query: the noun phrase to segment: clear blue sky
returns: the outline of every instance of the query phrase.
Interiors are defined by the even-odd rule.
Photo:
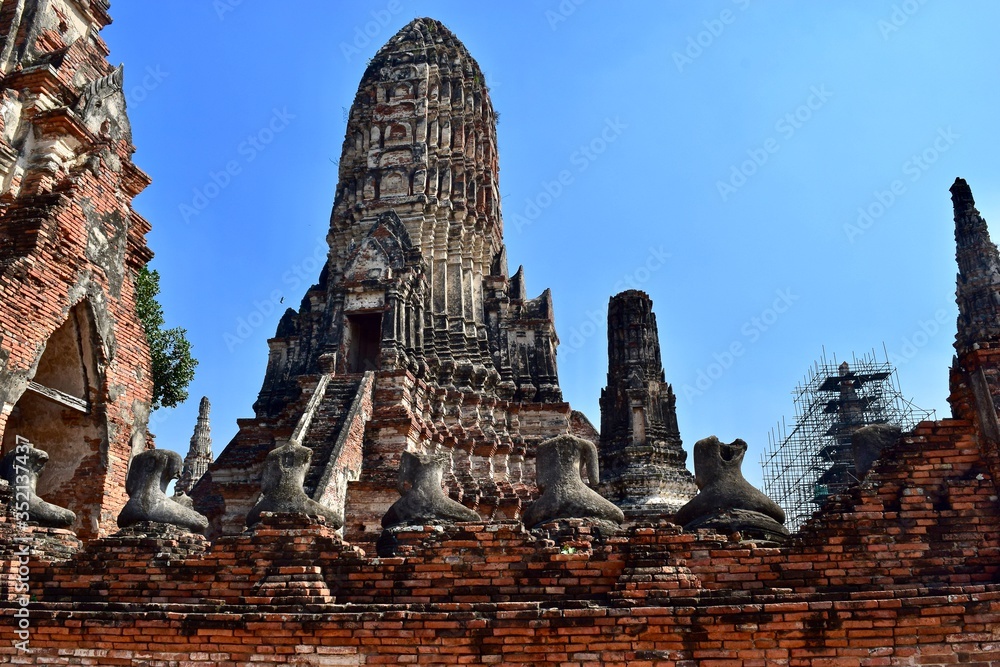
[[[154,226],[149,236],[168,325],[186,326],[200,364],[187,404],[155,415],[156,445],[186,452],[201,395],[210,396],[216,454],[236,432],[236,418],[249,416],[263,377],[270,337],[285,306],[297,306],[307,286],[319,277],[347,113],[368,58],[406,22],[420,15],[442,20],[464,42],[485,72],[498,113],[502,201],[511,270],[524,263],[530,295],[552,288],[561,344],[558,360],[564,397],[599,424],[598,396],[606,378],[606,305],[611,294],[633,285],[650,293],[658,319],[666,375],[678,394],[678,418],[686,448],[707,435],[748,440],[745,476],[759,484],[759,460],[771,425],[794,412],[790,392],[823,349],[839,358],[885,346],[898,361],[902,390],[919,405],[947,416],[947,375],[955,327],[953,226],[948,188],[956,176],[966,177],[987,220],[1000,216],[1000,138],[997,131],[1000,3],[872,0],[823,3],[781,1],[643,2],[363,2],[192,0],[163,3],[116,0],[110,10],[116,22],[104,31],[113,62],[124,62],[137,162],[154,180],[134,205]]]

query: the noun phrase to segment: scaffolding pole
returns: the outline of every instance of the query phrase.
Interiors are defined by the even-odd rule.
[[[857,480],[850,435],[865,425],[886,424],[898,426],[905,432],[911,431],[919,422],[933,418],[934,412],[920,409],[902,396],[896,371],[888,361],[879,361],[874,351],[859,358],[852,354],[852,362],[827,361],[825,349],[820,359],[816,361],[792,392],[795,408],[795,421],[790,431],[783,420],[768,434],[768,446],[762,457],[764,492],[786,511],[786,527],[794,533],[831,497],[843,492]]]

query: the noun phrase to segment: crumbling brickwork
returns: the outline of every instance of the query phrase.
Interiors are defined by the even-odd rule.
[[[151,257],[144,241],[150,225],[131,208],[131,200],[150,182],[130,160],[134,150],[122,89],[123,70],[107,63],[108,49],[97,32],[110,21],[105,0],[3,3],[0,12],[2,83],[0,87],[0,429],[4,453],[13,446],[15,435],[26,437],[51,456],[39,484],[39,493],[56,497],[78,517],[73,529],[84,538],[112,532],[116,515],[125,502],[125,472],[132,453],[145,448],[145,434],[152,390],[147,340],[135,313],[134,276]]]
[[[19,664],[36,665],[68,664],[134,665],[176,662],[193,667],[252,664],[312,666],[424,664],[605,666],[614,667],[764,667],[772,665],[822,665],[832,667],[870,667],[915,665],[988,667],[1000,663],[994,633],[1000,594],[972,587],[960,592],[915,589],[877,599],[843,599],[814,603],[798,599],[745,603],[723,600],[705,607],[561,608],[528,603],[497,605],[452,604],[447,611],[428,611],[416,608],[389,612],[376,608],[287,613],[257,610],[229,617],[207,607],[181,615],[164,611],[128,615],[54,607],[38,614],[37,642],[53,647],[21,658]],[[97,647],[92,632],[99,627],[106,640]]]
[[[38,604],[32,604],[34,664],[60,658],[76,665],[91,657],[131,666],[149,659],[178,659],[205,666],[264,659],[271,664],[439,664],[442,659],[473,664],[529,664],[542,660],[564,665],[818,665],[999,664],[1000,601],[996,487],[982,463],[970,421],[946,420],[925,425],[893,448],[860,487],[832,502],[784,548],[762,548],[710,532],[686,533],[668,522],[633,524],[614,537],[598,538],[582,520],[562,521],[529,533],[517,521],[417,528],[402,534],[397,558],[371,558],[324,526],[306,518],[271,516],[247,535],[222,537],[207,550],[204,541],[172,531],[91,541],[72,561],[31,561]],[[15,652],[0,640],[0,655]],[[153,650],[146,634],[157,637]]]
[[[371,62],[351,122],[372,131],[348,135],[332,229],[343,241],[300,309],[285,316],[272,342],[267,374],[255,412],[195,491],[215,520],[214,540],[166,524],[141,521],[111,536],[97,525],[85,543],[63,528],[15,525],[13,488],[0,481],[0,657],[15,664],[220,666],[428,664],[683,667],[1000,665],[1000,432],[996,407],[1000,392],[1000,284],[995,281],[1000,259],[964,180],[952,187],[959,263],[957,357],[951,371],[952,418],[924,424],[885,447],[862,481],[834,498],[781,547],[706,530],[685,531],[666,516],[635,514],[618,529],[584,519],[560,519],[529,530],[518,520],[522,503],[533,498],[530,459],[539,439],[566,433],[595,437],[592,426],[558,397],[554,361],[555,336],[549,299],[525,301],[520,273],[507,278],[498,226],[492,111],[473,62],[444,26],[422,18],[406,28]],[[3,249],[0,313],[4,348],[3,398],[35,381],[33,392],[70,410],[101,405],[108,416],[107,472],[78,485],[106,511],[121,500],[129,429],[136,433],[142,388],[149,359],[130,333],[131,275],[146,257],[141,220],[124,212],[142,180],[126,160],[129,144],[102,120],[96,131],[123,140],[100,148],[78,173],[61,145],[39,166],[16,172],[0,199]],[[610,439],[635,443],[637,430],[662,435],[665,450],[679,444],[647,299],[635,294],[635,307],[618,311],[609,386]],[[425,447],[452,455],[448,491],[484,516],[482,521],[398,527],[392,557],[374,557],[370,527],[387,505],[401,451]],[[302,486],[314,500],[347,503],[346,536],[314,516],[266,513],[246,532],[236,529],[258,492],[259,469],[269,450],[284,442],[305,444],[315,457]],[[27,57],[24,43],[58,48],[73,19],[107,23],[99,2],[3,3],[0,15],[20,36],[0,59]],[[13,72],[59,93],[51,72],[101,53],[95,32],[89,30],[38,70]],[[18,309],[24,323],[43,313],[21,345],[6,309]],[[434,103],[431,124],[415,118],[417,97]],[[489,169],[454,172],[456,152]],[[56,476],[90,471],[87,456],[75,469],[64,457]],[[114,78],[86,91],[109,90],[109,106],[121,95]],[[60,128],[72,128],[76,112],[56,107]],[[473,207],[472,229],[487,234],[468,244],[464,232]],[[429,148],[447,147],[430,176]],[[46,19],[39,6],[64,19],[52,33]],[[633,383],[629,360],[641,361],[642,375]],[[46,273],[36,265],[70,253]],[[99,350],[101,365],[88,362],[87,350]],[[82,372],[64,373],[68,356]],[[653,417],[632,422],[636,407]],[[97,109],[86,97],[74,109]],[[46,124],[37,108],[25,117]],[[19,408],[20,428],[33,424]],[[15,411],[4,410],[8,430]]]

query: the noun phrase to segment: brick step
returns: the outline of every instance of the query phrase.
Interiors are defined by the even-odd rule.
[[[333,455],[333,451],[341,431],[344,427],[351,407],[360,388],[361,378],[345,377],[331,380],[313,418],[302,444],[313,450],[312,463],[304,481],[304,487],[307,494],[312,495],[319,483],[328,462]]]

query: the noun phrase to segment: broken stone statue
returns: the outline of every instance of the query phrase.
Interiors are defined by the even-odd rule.
[[[704,527],[728,535],[739,532],[743,539],[779,543],[785,541],[789,534],[784,527],[785,513],[777,504],[749,483],[742,475],[741,468],[748,444],[739,438],[731,443],[722,443],[715,435],[697,442],[694,447],[695,480],[700,492],[678,511],[674,521],[689,532]]]
[[[328,526],[337,529],[343,526],[343,514],[321,504],[310,498],[302,488],[312,455],[312,450],[292,441],[288,442],[272,450],[266,457],[261,484],[261,498],[247,515],[247,526],[253,526],[260,521],[262,513],[290,513],[324,517]]]
[[[123,529],[142,522],[148,522],[172,525],[197,533],[202,533],[209,525],[206,517],[167,496],[165,491],[171,480],[178,478],[183,464],[180,454],[174,451],[153,449],[141,452],[133,458],[126,479],[126,491],[130,497],[117,519],[118,526]]]
[[[381,520],[384,529],[402,525],[421,525],[427,523],[447,523],[482,520],[478,513],[447,497],[442,490],[443,467],[448,458],[446,454],[418,454],[404,451],[401,458],[397,487],[401,496],[388,510]]]
[[[899,441],[902,433],[900,427],[887,424],[872,424],[861,428],[851,434],[852,449],[855,463],[857,478],[862,479],[880,457],[883,450]]]
[[[587,486],[581,478],[581,461],[585,462],[588,479],[595,484],[599,478],[598,452],[594,444],[587,440],[566,434],[549,439],[538,446],[536,457],[536,483],[542,495],[526,510],[523,519],[525,526],[531,528],[543,523],[560,519],[581,518],[620,524],[625,520],[622,510]]]
[[[22,503],[25,495],[27,500],[27,520],[41,526],[53,528],[67,528],[75,521],[76,515],[72,511],[44,501],[36,494],[36,487],[39,476],[49,458],[46,452],[36,448],[26,439],[18,437],[15,446],[0,462],[0,476],[10,484],[11,491],[18,495],[17,500]]]

